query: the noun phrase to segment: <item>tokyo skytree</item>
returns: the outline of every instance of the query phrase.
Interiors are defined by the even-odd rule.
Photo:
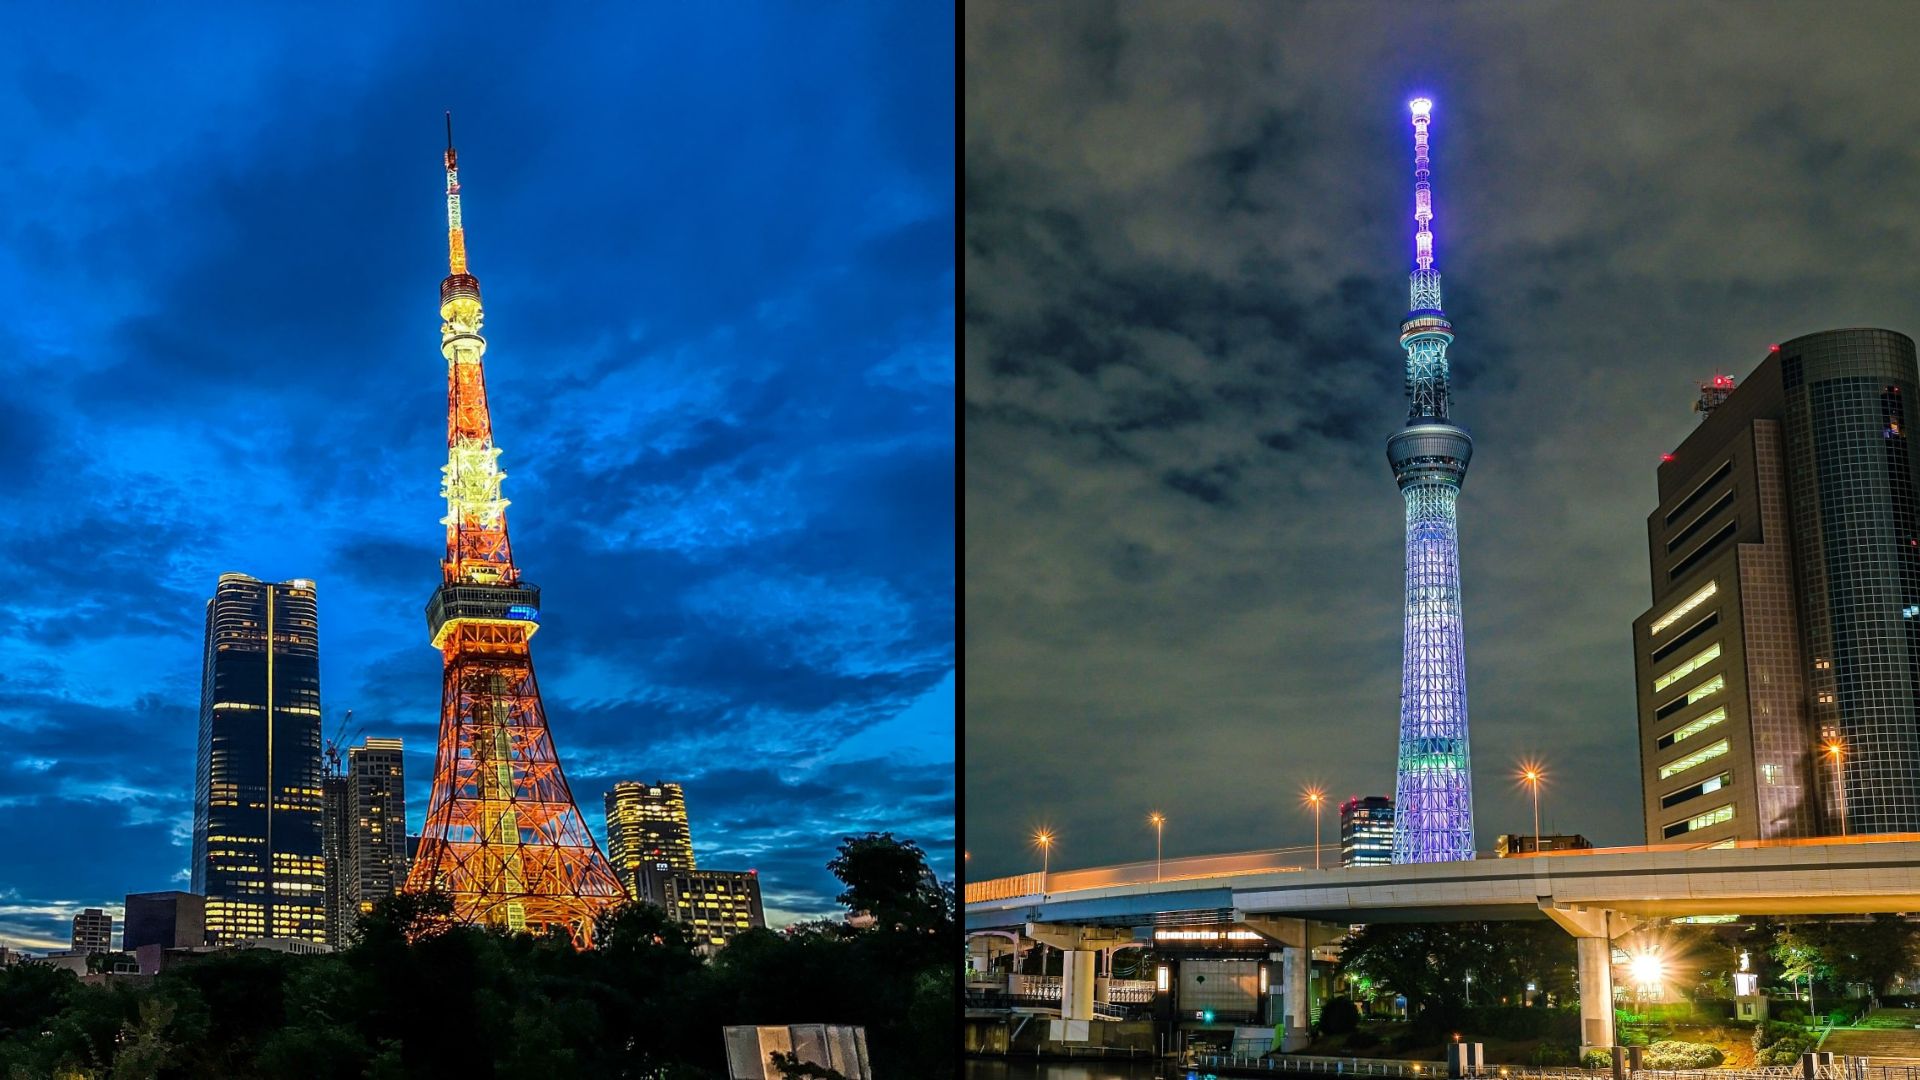
[[[1414,131],[1416,258],[1410,281],[1411,303],[1399,337],[1407,356],[1405,386],[1409,409],[1405,426],[1388,439],[1387,454],[1406,505],[1406,602],[1393,847],[1394,863],[1461,861],[1475,858],[1456,512],[1456,500],[1471,458],[1472,442],[1467,433],[1449,420],[1449,370],[1446,350],[1454,335],[1442,308],[1440,272],[1435,268],[1429,134],[1433,103],[1420,97],[1409,103]]]

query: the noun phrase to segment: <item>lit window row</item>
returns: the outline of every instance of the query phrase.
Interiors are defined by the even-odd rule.
[[[1662,749],[1683,741],[1724,721],[1727,716],[1726,708],[1722,706],[1659,738],[1657,748]]]
[[[1729,742],[1725,738],[1711,745],[1702,748],[1661,768],[1659,772],[1660,779],[1665,779],[1725,754],[1729,753]]]
[[[1716,642],[1655,680],[1654,687],[1655,692],[1663,690],[1687,675],[1718,658],[1721,654],[1721,645]]]
[[[1666,825],[1663,830],[1663,837],[1670,838],[1709,827],[1732,819],[1734,815],[1734,807],[1730,803],[1685,820]]]
[[[1709,581],[1706,585],[1689,596],[1679,604],[1653,623],[1649,628],[1649,636],[1656,636],[1703,603],[1715,595],[1717,591],[1717,582]]]

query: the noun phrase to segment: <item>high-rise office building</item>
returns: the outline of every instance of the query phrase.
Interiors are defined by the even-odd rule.
[[[722,946],[732,937],[751,928],[764,928],[765,920],[757,874],[753,871],[687,870],[662,874],[663,894],[661,902],[673,918],[686,925],[695,944],[702,952],[709,952]]]
[[[113,918],[102,909],[89,908],[73,916],[72,923],[71,946],[75,953],[104,953],[112,950]]]
[[[1920,493],[1914,484],[1913,400],[1920,387],[1913,340],[1878,329],[1846,329],[1813,334],[1779,344],[1658,468],[1659,505],[1648,520],[1654,602],[1634,624],[1645,820],[1649,843],[1718,844],[1740,839],[1920,831],[1920,571]]]
[[[337,948],[345,945],[354,926],[357,913],[354,897],[357,874],[352,855],[357,823],[350,780],[339,768],[337,750],[329,747],[329,771],[323,780],[323,849],[327,942]]]
[[[127,894],[122,950],[132,952],[143,946],[156,945],[162,948],[189,948],[205,945],[205,922],[206,898],[197,894],[177,891]]]
[[[354,827],[350,854],[356,877],[354,899],[358,913],[370,912],[375,902],[394,893],[405,882],[408,865],[402,740],[368,737],[361,746],[350,749],[347,777],[352,789]]]
[[[193,839],[192,890],[206,897],[207,934],[214,943],[264,937],[324,940],[326,928],[322,842],[322,783],[317,608],[314,582],[302,579],[273,584],[242,574],[222,574],[207,607]]]
[[[665,876],[696,869],[685,802],[681,785],[669,782],[643,783],[629,781],[617,783],[604,797],[609,855],[617,875],[632,897],[665,903]]]
[[[1341,863],[1342,867],[1384,865],[1393,863],[1393,831],[1394,805],[1392,799],[1382,796],[1353,797],[1340,805]]]

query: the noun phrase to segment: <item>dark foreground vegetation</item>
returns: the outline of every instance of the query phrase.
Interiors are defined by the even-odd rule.
[[[784,934],[758,929],[735,938],[709,962],[696,956],[682,929],[654,905],[632,904],[602,916],[594,949],[576,952],[562,936],[540,938],[452,924],[446,897],[396,896],[362,918],[354,945],[334,955],[297,956],[263,951],[225,952],[170,967],[152,979],[113,976],[102,986],[85,985],[72,973],[30,963],[0,970],[0,1076],[10,1080],[158,1080],[162,1078],[633,1078],[704,1080],[726,1076],[721,1027],[734,1024],[840,1023],[864,1026],[877,1076],[934,1077],[954,1074],[953,987],[957,936],[952,890],[922,884],[923,855],[915,845],[881,834],[846,840],[830,866],[847,887],[839,902],[874,917],[865,930],[840,923],[807,924]]]

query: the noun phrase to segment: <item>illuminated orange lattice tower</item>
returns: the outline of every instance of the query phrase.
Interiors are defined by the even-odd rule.
[[[436,886],[453,896],[457,919],[521,929],[563,928],[582,946],[590,942],[594,915],[626,897],[577,808],[558,761],[533,670],[528,642],[539,626],[539,588],[521,581],[511,555],[498,465],[484,383],[482,313],[478,282],[467,270],[456,163],[449,115],[446,163],[450,272],[441,285],[442,351],[448,365],[448,458],[441,487],[448,506],[443,581],[426,608],[433,644],[444,656],[444,677],[439,743],[427,815],[407,886],[412,891]]]

